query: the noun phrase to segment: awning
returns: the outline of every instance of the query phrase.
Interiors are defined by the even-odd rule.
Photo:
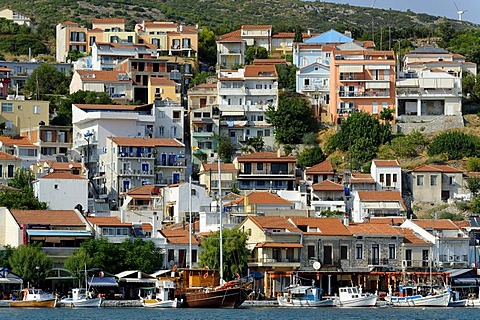
[[[386,70],[390,69],[390,65],[367,65],[366,68],[368,70]]]
[[[453,279],[452,280],[452,286],[473,286],[477,287],[480,286],[480,278],[455,278]]]
[[[354,73],[358,73],[363,72],[363,66],[361,65],[340,65],[339,67],[339,71],[342,73],[347,73],[351,72]]]
[[[155,284],[157,280],[156,279],[146,278],[123,278],[119,279],[120,282],[133,283],[150,283]]]
[[[299,243],[285,243],[274,242],[270,243],[259,243],[254,247],[259,248],[303,248],[303,245]]]
[[[260,279],[264,278],[264,275],[260,272],[256,271],[252,271],[248,274],[251,276],[255,279]]]
[[[115,277],[93,277],[88,279],[88,284],[89,286],[98,287],[116,287],[118,286],[118,282],[117,284]]]
[[[26,233],[30,236],[34,236],[53,237],[92,237],[92,236],[91,232],[78,230],[79,231],[59,230],[46,230],[28,229]]]
[[[362,208],[365,209],[402,209],[401,205],[397,202],[362,202]]]
[[[221,111],[221,114],[223,117],[228,116],[244,116],[245,114],[246,113],[242,110],[237,110],[235,111]]]

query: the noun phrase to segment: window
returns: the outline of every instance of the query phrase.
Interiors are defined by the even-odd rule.
[[[341,246],[340,247],[340,259],[344,259],[342,260],[348,259],[348,246],[343,245]]]
[[[58,190],[58,184],[55,184],[54,187],[55,190]]]
[[[256,116],[255,115],[251,115],[250,118],[251,121],[256,121]]]
[[[201,118],[201,112],[194,112],[194,118]]]
[[[0,164],[0,178],[3,177],[3,165]]]
[[[179,111],[174,111],[173,114],[173,118],[175,119],[179,119],[181,115],[181,112]]]
[[[380,183],[383,183],[385,181],[384,176],[384,174],[380,174]]]
[[[2,112],[13,112],[13,103],[2,103],[1,106]]]
[[[389,244],[389,259],[396,259],[396,245],[394,244]]]
[[[159,111],[158,116],[158,118],[165,118],[165,111]]]
[[[262,171],[263,169],[264,168],[263,163],[257,163],[257,171]]]
[[[372,113],[374,114],[378,114],[378,104],[377,102],[373,102],[372,105]]]
[[[33,113],[35,114],[39,114],[40,112],[40,106],[33,106]]]
[[[235,131],[230,131],[230,137],[235,137],[236,135],[235,136]]]
[[[394,183],[398,182],[397,181],[397,174],[393,174],[392,177],[393,184]]]
[[[363,259],[363,244],[356,244],[356,259]]]
[[[315,247],[314,245],[310,245],[307,247],[308,253],[308,257],[309,259],[314,258],[315,258]]]
[[[263,115],[258,115],[257,117],[257,121],[264,121],[264,119]]]
[[[455,178],[453,177],[449,177],[449,184],[451,185],[455,185]]]
[[[437,175],[431,175],[430,178],[430,182],[431,186],[436,186],[437,184]]]
[[[417,178],[417,186],[423,186],[424,182],[424,176],[422,175],[418,175]]]
[[[197,251],[196,249],[192,249],[192,254],[191,261],[192,263],[196,263],[198,261],[197,256]]]
[[[45,131],[44,141],[47,142],[52,142],[52,131]]]
[[[388,103],[386,102],[382,102],[382,109],[387,109],[388,107]]]
[[[264,131],[264,135],[265,137],[269,137],[270,135],[270,130],[269,129],[265,129]]]
[[[263,135],[263,130],[258,130],[257,133],[257,137],[262,137]]]
[[[164,136],[165,132],[165,128],[162,126],[160,126],[159,129],[159,136],[162,137]]]

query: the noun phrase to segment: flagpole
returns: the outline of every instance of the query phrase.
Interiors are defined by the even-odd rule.
[[[220,223],[219,227],[220,233],[220,284],[224,284],[223,273],[223,218],[222,198],[221,177],[221,160],[219,155],[218,160],[218,181],[219,185],[218,187],[219,193],[218,197],[219,205],[219,213]]]
[[[192,186],[191,175],[189,178],[189,259],[188,264],[189,268],[192,268]]]

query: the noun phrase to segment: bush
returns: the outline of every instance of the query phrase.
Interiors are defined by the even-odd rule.
[[[472,157],[468,159],[466,165],[467,171],[472,172],[479,172],[480,170],[480,159],[476,157]]]
[[[478,138],[474,137],[474,136],[457,131],[451,131],[449,132],[445,132],[438,135],[429,146],[427,152],[429,156],[433,156],[438,155],[445,154],[448,160],[456,160],[475,155],[475,151]]]

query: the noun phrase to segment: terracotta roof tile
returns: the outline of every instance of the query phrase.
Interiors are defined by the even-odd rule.
[[[131,196],[140,195],[146,195],[151,196],[153,191],[156,189],[160,189],[158,188],[157,188],[153,185],[143,185],[138,187],[137,187],[128,191],[127,194],[127,195]]]
[[[260,77],[278,77],[278,75],[276,69],[274,65],[246,65],[245,67],[244,76],[245,78]]]
[[[414,244],[418,244],[422,245],[431,244],[427,241],[426,241],[410,229],[406,228],[398,228],[402,231],[404,238],[404,243]]]
[[[255,247],[256,248],[303,248],[303,245],[299,243],[278,242],[277,242],[265,242],[261,243],[257,243]]]
[[[391,226],[387,224],[381,224],[361,223],[356,224],[351,224],[346,228],[354,235],[402,235],[402,232],[397,228]]]
[[[98,19],[93,19],[92,23],[101,24],[123,24],[125,23],[125,19],[123,18],[96,18]]]
[[[188,244],[190,243],[189,234],[189,226],[185,224],[185,228],[171,229],[167,228],[160,231],[170,244]],[[197,239],[192,234],[192,244],[197,244],[199,243]]]
[[[11,160],[16,161],[16,160],[20,161],[20,158],[17,157],[9,154],[5,152],[1,151],[0,152],[0,160]]]
[[[436,220],[430,219],[414,219],[413,222],[417,225],[424,229],[427,228],[431,228],[435,230],[459,230],[460,228],[456,225],[449,219],[440,219]]]
[[[286,230],[290,232],[300,232],[302,231],[288,221],[286,218],[277,216],[250,216],[246,218],[249,219],[254,223],[261,229],[282,229]]]
[[[49,167],[53,169],[55,171],[70,171],[73,169],[71,168],[81,169],[83,168],[83,164],[78,162],[72,162],[74,161],[68,162],[62,162],[52,161],[48,161],[47,163]]]
[[[173,138],[151,138],[129,137],[109,137],[113,142],[119,146],[126,146],[149,147],[185,147],[182,143],[177,140]]]
[[[201,166],[201,171],[207,171],[218,172],[218,164],[216,163],[212,163],[210,164],[206,163],[202,163]],[[234,165],[235,164],[229,163],[221,163],[220,167],[220,171],[223,172],[236,172],[237,170]]]
[[[253,64],[254,65],[270,65],[285,64],[286,66],[287,62],[286,59],[274,58],[270,58],[266,59],[254,59]]]
[[[132,82],[132,81],[125,72],[115,71],[107,71],[87,70],[75,70],[80,76],[82,81],[87,82]],[[126,75],[123,77],[119,76],[121,75]]]
[[[219,36],[218,41],[221,42],[242,42],[241,34],[241,30],[236,30],[229,33]]]
[[[311,229],[315,228],[319,229],[317,231],[313,231],[303,232],[306,234],[315,234],[329,236],[351,236],[352,234],[343,223],[339,219],[335,218],[329,218],[297,217],[293,217],[289,219],[292,223],[298,227],[303,226],[307,226]]]
[[[78,108],[84,110],[102,110],[123,111],[135,111],[140,108],[145,106],[131,105],[119,105],[99,104],[72,104],[74,105]]]
[[[312,185],[313,190],[316,191],[344,191],[344,187],[341,185],[330,180],[323,180],[322,182],[318,183]]]
[[[225,205],[227,206],[238,205],[244,205],[246,196],[248,205],[293,205],[293,203],[278,196],[269,192],[254,191],[248,194],[249,195],[242,196]]]
[[[369,223],[376,224],[384,224],[397,225],[401,225],[406,219],[407,218],[399,217],[372,217],[369,219]]]
[[[87,219],[92,225],[101,226],[99,227],[106,226],[114,226],[123,227],[127,226],[131,227],[131,223],[122,223],[120,219],[116,216],[108,216],[106,217],[87,217]]]
[[[24,137],[18,137],[4,136],[0,136],[0,142],[4,143],[2,144],[4,145],[13,146],[11,145],[22,146],[27,146],[36,147],[28,138]]]
[[[423,165],[425,166],[418,167],[411,171],[416,172],[435,172],[454,173],[463,173],[463,171],[447,165]]]
[[[241,155],[236,158],[238,162],[288,162],[295,163],[296,161],[296,157],[294,156],[279,156],[274,152],[270,152],[265,151],[261,152],[257,152],[249,154]]]
[[[360,200],[363,201],[402,201],[403,203],[403,198],[401,197],[401,193],[398,191],[388,190],[390,191],[358,191],[358,195]]]
[[[150,81],[151,85],[174,86],[177,84],[172,80],[169,79],[165,77],[150,77]]]
[[[174,22],[170,22],[152,21],[146,21],[145,23],[145,27],[149,27],[151,28],[156,27],[160,28],[165,27],[172,28],[170,27],[175,27],[178,25]]]
[[[86,177],[79,175],[72,174],[71,172],[61,171],[56,171],[49,173],[39,178],[40,179],[65,179],[82,180],[86,180]]]
[[[334,170],[332,165],[330,161],[328,160],[326,160],[324,161],[306,169],[306,173],[307,175],[314,174],[334,174]]]
[[[250,30],[257,30],[268,29],[272,29],[272,25],[243,25],[242,24],[241,29]]]
[[[142,223],[142,230],[147,231],[151,231],[149,232],[153,231],[153,227],[151,223]]]
[[[80,227],[85,225],[74,210],[10,210],[13,216],[19,225],[24,224],[46,224],[54,226],[71,226]]]
[[[373,161],[377,167],[400,167],[400,165],[398,161],[396,160],[373,160]]]
[[[350,183],[375,183],[374,179],[373,178],[370,174],[357,173],[353,173],[351,174]]]

